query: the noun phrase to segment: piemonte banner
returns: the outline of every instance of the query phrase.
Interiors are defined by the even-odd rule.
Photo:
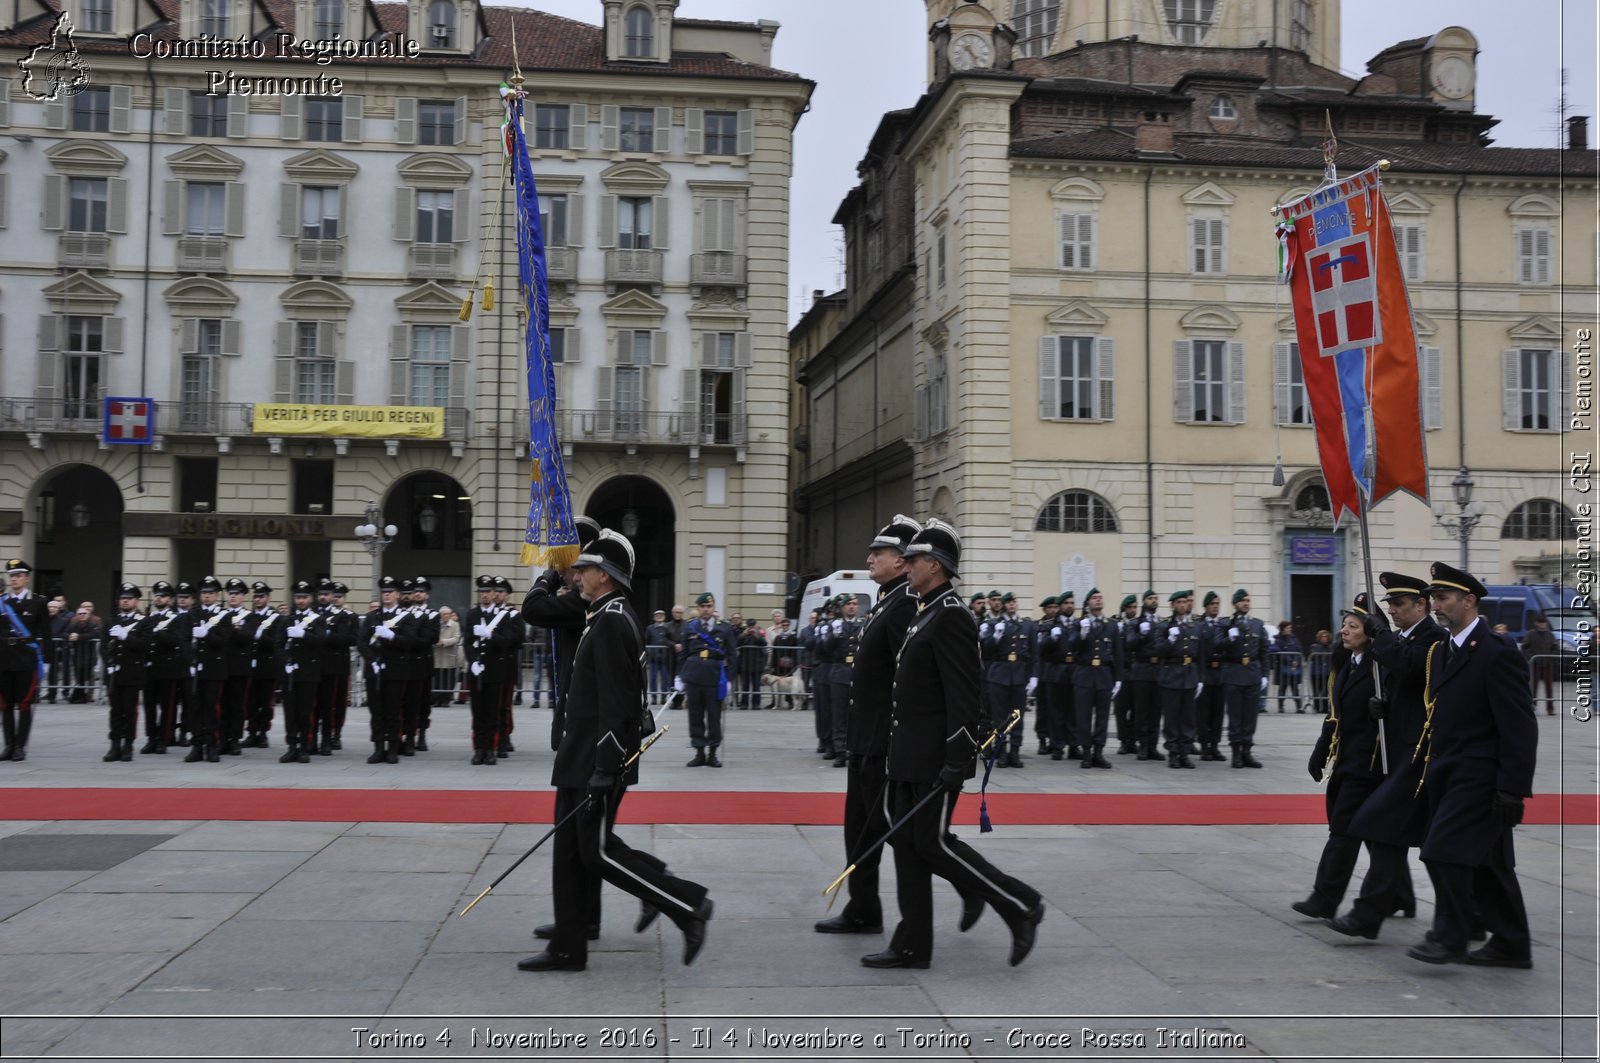
[[[1337,180],[1280,209],[1287,276],[1291,288],[1299,354],[1323,472],[1336,522],[1347,511],[1358,514],[1401,489],[1428,501],[1427,466],[1423,434],[1419,362],[1411,311],[1377,165],[1348,178]]]

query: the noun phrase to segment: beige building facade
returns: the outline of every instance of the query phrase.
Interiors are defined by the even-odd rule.
[[[353,534],[371,500],[398,533],[383,557],[387,572],[429,575],[439,600],[466,605],[472,576],[485,571],[515,578],[528,501],[528,413],[516,280],[514,213],[502,161],[498,85],[513,74],[513,30],[528,97],[526,129],[547,232],[560,427],[574,507],[632,535],[639,550],[636,596],[649,608],[710,588],[736,609],[770,608],[782,601],[789,428],[785,321],[792,136],[812,83],[770,66],[775,23],[678,19],[676,0],[602,0],[593,24],[465,0],[203,4],[196,0],[27,0],[0,27],[0,57],[83,74],[74,91],[41,76],[0,96],[0,245],[5,393],[0,406],[0,545],[34,562],[41,587],[105,603],[117,581],[240,576],[274,585],[328,574],[366,592],[372,558]],[[441,411],[435,437],[333,428],[299,435],[258,420],[255,403],[355,408],[357,421],[422,408]],[[110,395],[155,399],[152,446],[106,442],[101,401]],[[458,316],[474,277],[495,281],[498,307]],[[216,42],[248,41],[245,57]]]
[[[1450,484],[1464,467],[1474,484],[1470,565],[1487,583],[1555,578],[1578,515],[1566,481],[1576,330],[1594,327],[1595,216],[1595,157],[1577,120],[1568,151],[1493,147],[1473,94],[1477,39],[1459,26],[1384,50],[1359,82],[1338,72],[1338,3],[1186,4],[928,0],[930,84],[892,151],[915,171],[911,364],[915,404],[934,411],[913,426],[915,509],[952,520],[965,535],[967,584],[1015,589],[1030,603],[1061,591],[1249,587],[1258,613],[1315,630],[1360,588],[1360,543],[1354,528],[1330,526],[1296,352],[1288,289],[1277,283],[1272,208],[1314,188],[1331,117],[1343,175],[1389,158],[1386,182],[1417,326],[1433,509],[1409,497],[1390,498],[1370,514],[1377,567],[1422,571],[1431,559],[1459,560],[1458,534],[1434,518],[1458,515]],[[1275,25],[1279,46],[1259,45],[1256,27]]]

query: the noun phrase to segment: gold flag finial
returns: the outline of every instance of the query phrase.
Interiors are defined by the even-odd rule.
[[[512,39],[513,63],[513,73],[511,79],[513,87],[520,89],[524,79],[520,67],[520,61],[516,36],[516,24],[514,16],[511,23]]]

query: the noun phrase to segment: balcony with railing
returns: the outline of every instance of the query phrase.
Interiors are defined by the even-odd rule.
[[[578,278],[578,250],[570,247],[546,247],[547,274],[549,282],[575,282]]]
[[[734,252],[710,251],[696,253],[691,256],[690,282],[697,295],[700,287],[726,287],[743,288],[746,284],[746,255]]]
[[[457,276],[457,247],[453,244],[423,243],[412,243],[409,250],[409,276],[416,279],[433,279],[454,280]]]
[[[590,445],[620,445],[630,447],[742,447],[746,445],[748,430],[747,419],[726,414],[696,415],[673,411],[663,412],[631,410],[586,410],[559,410],[558,435],[563,446]],[[519,411],[515,421],[516,443],[524,447],[529,439],[527,411]]]
[[[0,433],[12,433],[69,435],[78,434],[98,436],[103,428],[103,397],[98,394],[89,399],[16,397],[0,397]],[[255,403],[156,401],[155,406],[155,436],[237,437],[254,435]],[[470,430],[471,410],[465,407],[446,407],[444,442],[466,443]],[[325,434],[330,437],[338,435],[337,431],[331,430]]]
[[[217,236],[199,236],[190,235],[179,237],[177,244],[177,269],[184,272],[223,273],[228,271],[228,242],[226,238]]]
[[[609,291],[619,286],[638,285],[649,286],[656,290],[661,287],[663,275],[663,253],[657,250],[629,250],[615,249],[606,251],[605,270],[605,280]]]
[[[342,276],[343,270],[342,266],[344,245],[342,240],[302,239],[295,241],[293,273],[304,276]]]
[[[60,235],[59,252],[59,264],[66,267],[87,268],[109,268],[109,252],[111,244],[111,235],[104,233],[80,232],[67,232]]]

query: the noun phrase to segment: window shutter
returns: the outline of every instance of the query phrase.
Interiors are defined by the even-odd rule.
[[[206,401],[213,404],[220,403],[222,392],[222,367],[216,358],[207,358],[207,378],[208,386],[206,394]]]
[[[1173,374],[1175,394],[1174,419],[1179,422],[1192,423],[1195,417],[1193,387],[1193,356],[1192,341],[1179,340],[1174,342],[1174,369]]]
[[[1191,218],[1191,271],[1197,273],[1202,273],[1206,271],[1207,255],[1205,238],[1206,234],[1206,220],[1201,218]]]
[[[114,134],[125,134],[131,131],[131,87],[124,85],[113,85],[110,89],[110,101],[109,131]]]
[[[704,150],[704,110],[700,108],[685,108],[685,129],[686,141],[685,150],[687,154],[702,154]]]
[[[364,123],[364,97],[357,95],[344,95],[342,99],[341,132],[343,143],[360,143],[363,137]]]
[[[186,111],[189,98],[188,90],[181,88],[169,88],[164,89],[164,131],[170,135],[181,136],[187,133]]]
[[[58,338],[61,321],[56,315],[41,315],[39,319],[39,352],[38,374],[35,391],[39,400],[46,402],[54,400],[58,390],[59,372]]]
[[[577,150],[587,149],[588,105],[580,103],[569,106],[569,148]]]
[[[280,321],[275,328],[274,401],[282,403],[292,401],[294,390],[294,322]]]
[[[752,337],[749,332],[741,332],[736,334],[735,341],[735,366],[742,369],[749,368],[753,365]]]
[[[649,432],[648,415],[653,408],[653,383],[654,377],[650,368],[641,368],[637,370],[640,382],[640,413],[646,416],[640,426],[644,431]]]
[[[406,405],[410,399],[410,378],[411,360],[410,339],[411,331],[410,326],[403,324],[390,326],[389,401],[390,405]]]
[[[654,152],[665,153],[671,151],[671,137],[673,112],[671,107],[654,107],[652,135],[652,148]]]
[[[227,182],[225,186],[225,235],[241,239],[245,233],[245,185],[240,182]]]
[[[467,388],[467,376],[468,362],[461,360],[452,360],[449,367],[449,402],[451,407],[461,409],[467,406],[466,392]]]
[[[597,243],[600,248],[614,248],[617,242],[617,220],[618,196],[607,194],[599,197],[600,214]]]
[[[10,96],[10,80],[0,80],[0,127],[8,126],[10,122],[9,110]]]
[[[1559,422],[1553,426],[1558,431],[1577,430],[1576,426],[1572,426],[1573,396],[1573,357],[1567,348],[1557,347],[1552,351],[1551,357],[1557,362],[1557,389],[1559,397]]]
[[[178,350],[181,355],[188,355],[198,353],[198,320],[191,318],[184,318],[180,322]]]
[[[1079,269],[1092,269],[1094,265],[1094,215],[1089,213],[1083,213],[1078,216]]]
[[[1551,234],[1548,229],[1535,229],[1533,234],[1534,256],[1534,282],[1540,284],[1548,284],[1550,280]]]
[[[237,319],[224,319],[222,323],[221,353],[225,356],[239,356],[242,352],[242,322]]]
[[[1059,338],[1052,335],[1042,336],[1039,343],[1039,418],[1046,420],[1056,420],[1060,418],[1059,392]]]
[[[1442,351],[1440,347],[1423,346],[1419,348],[1420,370],[1423,396],[1424,429],[1440,429],[1443,423],[1442,412],[1443,393],[1442,378]]]
[[[601,105],[601,149],[605,151],[617,151],[619,147],[620,108],[616,105]]]
[[[464,97],[457,97],[453,102],[452,127],[452,145],[459,145],[465,142],[467,138],[468,110],[468,99]]]
[[[303,98],[296,96],[285,96],[281,104],[281,113],[280,138],[286,140],[298,140],[302,138],[303,115]]]
[[[107,232],[120,234],[127,232],[127,199],[128,183],[126,179],[113,177],[107,180]]]
[[[0,172],[0,229],[6,228],[8,224],[9,206],[9,173]]]
[[[102,348],[105,353],[120,354],[125,350],[125,320],[120,317],[108,317],[102,318]]]
[[[226,133],[229,138],[246,138],[249,134],[250,96],[230,96],[228,112]]]
[[[1114,419],[1115,370],[1115,340],[1109,337],[1100,337],[1095,340],[1095,350],[1097,365],[1097,379],[1095,416],[1101,421],[1110,421]]]
[[[59,99],[45,102],[43,106],[44,127],[54,130],[65,130],[67,126],[67,118],[66,101]]]
[[[652,221],[651,248],[658,250],[666,250],[669,246],[669,209],[670,199],[666,196],[654,196],[652,203]]]
[[[338,333],[336,323],[331,321],[318,322],[317,343],[318,356],[325,358],[335,358],[338,354]]]
[[[418,99],[413,97],[400,97],[396,99],[395,122],[395,141],[399,144],[415,144],[417,135]]]
[[[1406,226],[1406,246],[1403,252],[1406,265],[1405,272],[1408,279],[1419,281],[1423,280],[1424,266],[1424,242],[1425,230],[1421,224]]]
[[[615,328],[607,328],[607,342],[606,363],[612,365],[620,363],[624,349],[623,331]]]
[[[742,155],[752,155],[754,148],[754,109],[742,109],[737,112],[737,120],[736,153]]]
[[[1520,349],[1509,349],[1502,352],[1502,381],[1503,429],[1507,431],[1516,431],[1522,428],[1522,416],[1520,386]]]
[[[470,189],[462,188],[454,191],[452,198],[452,224],[453,242],[460,243],[468,241],[476,227],[476,220],[470,215]]]
[[[920,385],[914,388],[913,438],[917,440],[924,440],[929,438],[928,424],[928,404],[929,390],[926,385]]]
[[[651,365],[656,366],[666,366],[668,362],[668,333],[662,330],[653,330],[651,334]]]
[[[581,247],[584,241],[583,216],[583,196],[579,194],[567,194],[567,221],[566,246],[573,247]]]
[[[683,369],[680,374],[680,404],[682,421],[680,432],[685,439],[692,439],[699,434],[699,401],[700,375],[697,369]]]
[[[337,404],[344,405],[354,404],[354,385],[355,365],[353,361],[341,360],[336,363],[335,384],[335,400]]]
[[[1246,412],[1245,347],[1242,342],[1230,341],[1228,345],[1229,363],[1228,374],[1229,424],[1245,424]]]
[[[415,190],[408,187],[397,187],[395,195],[394,232],[395,241],[408,242],[415,240]]]
[[[280,188],[280,236],[293,239],[298,237],[300,232],[300,202],[301,190],[298,184],[282,184]]]
[[[741,445],[747,441],[746,418],[746,385],[747,371],[743,369],[736,369],[731,380],[732,398],[731,438],[734,443]]]
[[[185,219],[183,215],[183,182],[175,180],[163,181],[163,198],[164,222],[163,231],[164,235],[181,235],[185,228]]]
[[[603,436],[609,436],[612,431],[612,401],[615,368],[609,365],[601,367],[596,377],[596,432]]]
[[[338,187],[339,196],[338,215],[336,221],[336,238],[343,239],[349,235],[349,217],[348,200],[349,188],[348,184],[343,184]]]
[[[1293,401],[1292,390],[1292,371],[1290,360],[1293,355],[1293,343],[1286,341],[1277,341],[1273,345],[1274,421],[1279,426],[1292,424]]]
[[[717,333],[709,331],[698,333],[700,352],[700,366],[704,368],[714,368],[716,364],[716,345]]]
[[[68,191],[67,180],[63,175],[45,175],[43,191],[43,216],[42,227],[47,230],[57,231],[65,228],[66,203]]]

